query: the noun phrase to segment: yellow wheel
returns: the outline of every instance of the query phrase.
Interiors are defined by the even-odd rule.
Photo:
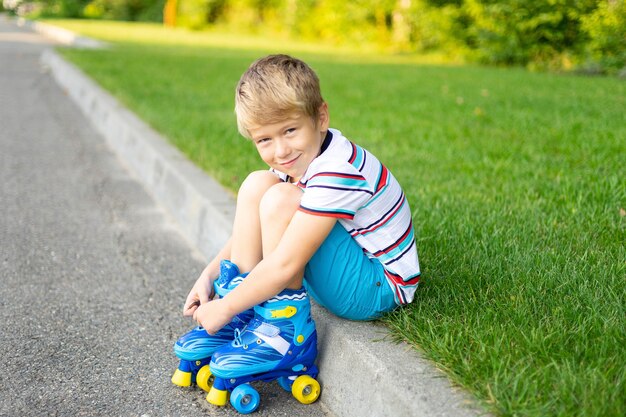
[[[304,404],[310,404],[314,402],[318,399],[321,390],[320,385],[315,379],[307,375],[300,375],[294,382],[291,389],[292,395],[300,402]]]
[[[214,377],[210,369],[209,365],[204,365],[197,373],[196,377],[196,381],[197,385],[205,391],[209,392],[213,384]]]

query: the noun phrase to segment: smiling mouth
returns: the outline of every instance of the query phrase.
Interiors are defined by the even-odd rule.
[[[282,163],[279,164],[282,166],[287,167],[291,167],[296,161],[299,157],[300,156],[298,156],[293,159],[289,161]]]

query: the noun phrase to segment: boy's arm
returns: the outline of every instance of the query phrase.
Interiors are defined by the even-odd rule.
[[[211,298],[213,291],[213,281],[219,276],[220,270],[220,263],[222,259],[230,259],[231,243],[231,238],[228,241],[220,251],[206,267],[202,272],[187,296],[183,310],[183,316],[192,316],[198,307],[202,304],[206,303]]]
[[[311,215],[298,211],[294,215],[282,238],[274,252],[261,261],[241,284],[225,297],[203,305],[195,311],[194,318],[206,329],[209,334],[214,334],[231,320],[233,316],[265,301],[274,296],[293,283],[313,255],[329,234],[336,222],[337,218]]]

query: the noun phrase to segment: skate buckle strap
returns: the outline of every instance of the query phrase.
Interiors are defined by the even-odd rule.
[[[263,335],[269,337],[274,337],[278,336],[280,332],[279,328],[268,323],[263,322],[259,322],[261,323],[255,328],[250,330],[256,335],[259,336],[259,335]]]
[[[297,311],[297,308],[292,306],[288,306],[282,309],[277,310],[275,309],[271,309],[259,306],[255,306],[255,312],[259,314],[264,318],[268,319],[285,318],[289,318],[295,315]]]
[[[261,340],[284,356],[286,355],[290,347],[290,343],[280,336],[280,330],[279,328],[268,323],[262,322],[258,327],[250,331]]]

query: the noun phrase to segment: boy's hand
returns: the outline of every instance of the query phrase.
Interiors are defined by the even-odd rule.
[[[201,304],[194,312],[193,317],[207,332],[208,334],[213,335],[216,333],[233,319],[234,314],[231,314],[227,302],[223,299],[216,299],[210,302]]]
[[[205,269],[196,282],[189,293],[185,302],[183,310],[183,316],[192,316],[199,306],[208,302],[213,295],[213,286],[212,281],[209,277],[208,271]]]

